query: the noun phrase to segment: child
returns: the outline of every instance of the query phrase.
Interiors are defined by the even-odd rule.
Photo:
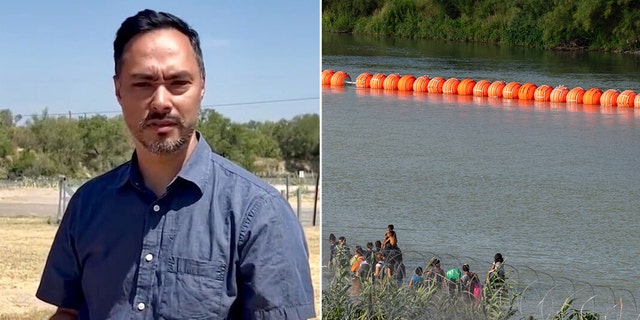
[[[423,283],[423,269],[420,267],[416,267],[414,274],[410,280],[409,285],[410,287],[414,286],[419,287],[421,287]]]

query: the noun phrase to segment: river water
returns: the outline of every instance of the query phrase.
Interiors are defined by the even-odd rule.
[[[442,257],[444,270],[470,262],[472,270],[484,276],[496,252],[501,252],[509,265],[511,274],[526,283],[537,282],[529,290],[530,300],[523,313],[532,314],[558,310],[564,296],[573,294],[587,302],[585,307],[604,313],[623,310],[623,317],[638,313],[640,294],[640,272],[635,268],[640,259],[640,109],[617,108],[470,97],[454,95],[383,92],[349,86],[343,88],[322,88],[323,242],[330,233],[345,237],[351,246],[382,240],[387,224],[394,224],[409,272],[435,255]],[[322,69],[345,70],[354,80],[362,72],[408,74],[463,78],[527,82],[575,87],[640,91],[640,57],[621,54],[557,52],[468,44],[386,39],[346,35],[323,34]],[[322,261],[325,265],[329,252],[324,244]],[[323,275],[323,287],[328,284],[326,271]],[[548,292],[551,298],[540,304]]]

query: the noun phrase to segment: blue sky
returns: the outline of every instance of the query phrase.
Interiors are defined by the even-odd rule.
[[[10,108],[13,113],[25,116],[41,113],[47,107],[50,114],[109,112],[104,114],[114,116],[120,113],[113,89],[113,41],[118,28],[124,19],[145,8],[173,13],[193,26],[200,35],[207,76],[206,92],[202,107],[212,107],[235,122],[289,119],[302,113],[319,113],[320,101],[320,1],[295,0],[273,1],[44,1],[15,1],[4,3],[0,12],[0,109]]]

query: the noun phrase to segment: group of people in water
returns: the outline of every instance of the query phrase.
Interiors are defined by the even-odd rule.
[[[402,285],[406,276],[406,271],[402,256],[402,252],[398,246],[398,238],[393,224],[388,225],[383,241],[368,242],[365,248],[357,245],[353,254],[343,235],[337,239],[333,233],[329,235],[330,255],[328,267],[333,268],[348,269],[356,282],[387,278]],[[491,267],[488,271],[484,283],[480,281],[478,274],[470,270],[469,264],[462,264],[462,270],[456,267],[451,268],[446,271],[442,269],[441,262],[438,258],[434,257],[427,262],[425,271],[421,266],[416,267],[408,283],[408,287],[435,287],[447,290],[450,294],[463,293],[476,302],[482,298],[483,290],[486,286],[496,290],[499,294],[506,293],[505,281],[504,260],[501,253],[496,253]]]

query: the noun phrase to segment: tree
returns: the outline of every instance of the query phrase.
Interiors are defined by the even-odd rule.
[[[319,168],[320,144],[319,115],[315,114],[306,114],[294,117],[287,125],[280,126],[278,134],[280,149],[287,163],[287,168],[291,171],[309,169],[317,171]],[[307,164],[311,168],[304,168]]]

